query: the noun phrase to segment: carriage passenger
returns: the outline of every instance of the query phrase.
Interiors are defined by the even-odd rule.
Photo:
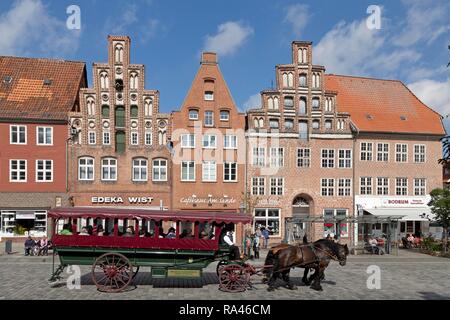
[[[84,227],[80,230],[82,231],[78,234],[83,236],[87,236],[89,235],[87,227]]]
[[[128,226],[126,229],[126,231],[124,235],[122,236],[126,237],[129,237],[134,236],[134,228],[132,226]]]
[[[171,227],[169,230],[168,235],[167,233],[166,238],[171,239],[175,239],[176,237],[175,228]]]
[[[102,225],[98,225],[97,230],[97,236],[103,236],[104,234],[104,230]]]
[[[59,234],[62,235],[72,235],[71,229],[69,224],[64,224],[62,229]]]
[[[229,246],[231,254],[231,259],[234,260],[238,260],[240,257],[240,252],[238,247],[234,244],[233,239],[233,231],[227,231],[223,239],[226,245],[227,244]]]

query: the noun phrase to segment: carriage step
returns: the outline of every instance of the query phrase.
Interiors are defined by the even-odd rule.
[[[194,279],[198,279],[202,277],[202,270],[196,269],[180,269],[160,268],[152,268],[151,272],[152,278],[179,278]]]

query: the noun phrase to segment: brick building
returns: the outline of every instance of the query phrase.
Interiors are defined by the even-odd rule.
[[[343,242],[355,244],[368,234],[387,233],[390,227],[398,227],[397,234],[427,232],[428,219],[424,216],[431,214],[426,205],[429,193],[432,189],[441,185],[442,170],[437,161],[441,153],[440,139],[445,133],[440,116],[417,99],[401,82],[347,76],[325,75],[325,67],[312,65],[312,43],[292,42],[292,64],[276,66],[276,88],[261,91],[261,108],[248,110],[247,153],[247,188],[250,192],[249,210],[255,214],[255,224],[268,227],[274,242],[284,239],[291,241],[300,240],[305,233],[311,239],[317,239],[329,234],[337,234]],[[361,223],[359,216],[374,216],[376,223]],[[397,226],[387,226],[392,221]],[[381,223],[385,217],[389,223]]]
[[[67,172],[68,168],[66,160],[68,128],[68,112],[77,109],[79,104],[78,95],[79,89],[87,86],[85,63],[81,62],[59,60],[6,57],[0,57],[0,201],[1,223],[0,236],[23,235],[24,230],[30,229],[30,234],[38,236],[46,234],[47,228],[47,211],[56,206],[68,206],[67,186]]]
[[[167,144],[170,133],[170,115],[159,113],[159,91],[145,89],[145,69],[143,65],[130,63],[130,38],[121,36],[108,36],[108,63],[93,63],[93,88],[83,88],[80,92],[80,109],[70,113],[70,122],[72,135],[69,151],[69,158],[71,162],[69,175],[70,181],[70,196],[74,206],[140,207],[156,210],[170,208],[171,173],[170,162],[170,153]]]

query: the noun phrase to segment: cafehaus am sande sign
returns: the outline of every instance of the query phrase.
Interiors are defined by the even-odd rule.
[[[122,204],[126,203],[131,204],[148,204],[152,203],[153,199],[153,197],[137,197],[131,196],[127,197],[115,196],[104,196],[106,197],[100,196],[95,196],[91,197],[91,203],[94,204]]]
[[[231,198],[225,197],[196,197],[190,196],[188,197],[183,197],[180,199],[180,203],[189,204],[198,204],[203,203],[208,204],[206,203],[217,204],[232,204],[236,203],[236,199],[232,197]]]

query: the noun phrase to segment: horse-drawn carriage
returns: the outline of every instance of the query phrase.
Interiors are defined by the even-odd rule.
[[[218,261],[217,271],[219,278],[220,288],[225,291],[244,291],[248,285],[251,273],[257,271],[243,260],[231,260],[230,247],[222,243],[224,232],[233,228],[235,224],[251,224],[252,216],[236,213],[210,212],[156,211],[143,210],[92,208],[59,208],[50,211],[49,216],[53,221],[52,239],[54,246],[54,253],[59,256],[60,264],[56,271],[53,263],[53,271],[50,281],[57,281],[67,265],[92,265],[92,280],[99,290],[109,292],[118,292],[124,290],[138,273],[140,267],[150,267],[152,278],[201,278],[203,269],[213,262]],[[91,230],[87,235],[80,230]],[[174,236],[167,236],[172,231]]]
[[[55,262],[50,282],[56,282],[67,265],[92,265],[91,273],[92,281],[100,291],[111,292],[119,292],[125,290],[131,283],[139,271],[139,267],[150,267],[152,278],[201,278],[203,269],[213,262],[218,261],[216,272],[218,276],[220,289],[227,292],[241,292],[251,287],[251,276],[257,274],[266,274],[270,290],[277,277],[281,277],[293,288],[289,280],[289,270],[294,267],[312,268],[316,270],[315,275],[323,272],[330,260],[337,260],[341,263],[348,253],[347,246],[334,245],[331,241],[305,246],[295,246],[283,245],[270,251],[263,266],[255,266],[242,259],[235,259],[234,254],[223,240],[226,231],[234,229],[235,224],[248,224],[252,222],[252,216],[238,213],[210,212],[161,211],[99,208],[60,208],[49,211],[49,216],[52,220],[52,241],[54,246],[53,255],[59,255],[60,264],[55,271]],[[316,277],[314,285],[320,289],[320,277]]]

